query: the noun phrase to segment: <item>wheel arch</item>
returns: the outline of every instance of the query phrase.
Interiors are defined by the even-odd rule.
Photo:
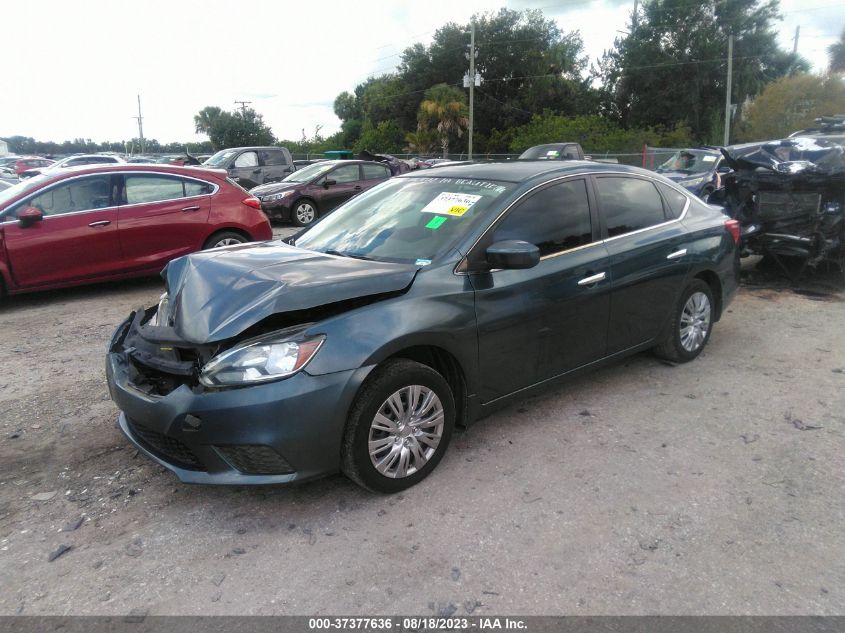
[[[246,230],[237,226],[216,226],[214,231],[208,233],[202,243],[203,247],[215,236],[226,232],[236,233],[244,237],[248,241],[254,241],[254,237]]]
[[[693,279],[699,279],[705,282],[710,288],[713,296],[714,304],[714,315],[713,322],[717,321],[721,318],[723,301],[722,288],[722,283],[717,274],[711,270],[703,270],[694,275]]]
[[[457,358],[444,348],[433,345],[414,345],[397,350],[379,362],[400,358],[414,361],[427,366],[438,372],[446,381],[452,391],[455,400],[456,416],[456,425],[467,426],[469,414],[468,409],[467,386],[464,370]]]

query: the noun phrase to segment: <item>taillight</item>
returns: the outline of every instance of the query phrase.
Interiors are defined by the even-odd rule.
[[[740,224],[738,220],[734,219],[729,219],[725,221],[724,225],[726,229],[731,235],[736,245],[740,243]]]
[[[259,199],[253,196],[250,196],[241,201],[243,204],[261,210],[261,204]]]

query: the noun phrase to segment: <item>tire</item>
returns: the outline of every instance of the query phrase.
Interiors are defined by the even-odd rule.
[[[430,367],[405,359],[388,360],[375,369],[362,386],[350,410],[341,450],[341,468],[344,474],[357,484],[374,492],[393,493],[404,490],[420,482],[437,466],[448,446],[454,428],[455,406],[452,391],[443,377]],[[408,401],[417,403],[410,409],[411,417],[402,423],[403,415],[408,413]],[[423,414],[423,424],[414,423],[414,412]]]
[[[238,244],[246,243],[250,241],[247,237],[242,234],[231,231],[222,231],[212,235],[205,243],[203,247],[203,250]]]
[[[699,279],[694,279],[683,292],[675,309],[669,334],[653,351],[658,357],[677,363],[689,362],[699,355],[709,340],[713,324],[713,297],[711,288],[707,283]]]
[[[313,223],[318,218],[318,211],[315,203],[309,199],[300,199],[291,207],[291,220],[294,225],[304,227]]]

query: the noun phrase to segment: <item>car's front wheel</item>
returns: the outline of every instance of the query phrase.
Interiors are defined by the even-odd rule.
[[[294,224],[302,227],[310,225],[317,217],[317,212],[316,205],[310,200],[304,199],[296,202],[291,211],[291,218]]]
[[[657,356],[674,362],[688,362],[697,357],[708,342],[712,329],[714,310],[713,295],[710,286],[702,280],[694,279],[683,292],[675,309],[670,331],[662,343],[655,347],[654,351]]]
[[[377,492],[392,493],[406,489],[422,480],[436,467],[446,450],[453,431],[455,419],[455,406],[453,394],[446,380],[432,368],[407,359],[392,359],[376,368],[363,385],[350,411],[342,447],[342,470],[351,479],[363,487]]]

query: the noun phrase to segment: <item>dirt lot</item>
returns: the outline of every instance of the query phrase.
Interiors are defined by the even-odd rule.
[[[294,488],[191,488],[135,452],[114,426],[117,410],[108,398],[103,371],[104,347],[112,329],[132,308],[156,302],[162,286],[156,279],[20,297],[0,307],[0,346],[5,364],[0,386],[0,614],[318,614],[840,614],[845,613],[845,305],[840,294],[799,294],[769,285],[746,286],[716,330],[706,351],[696,362],[675,368],[644,354],[517,405],[457,435],[441,466],[423,484],[395,497],[365,493],[339,476]],[[49,562],[62,545],[71,549]]]

